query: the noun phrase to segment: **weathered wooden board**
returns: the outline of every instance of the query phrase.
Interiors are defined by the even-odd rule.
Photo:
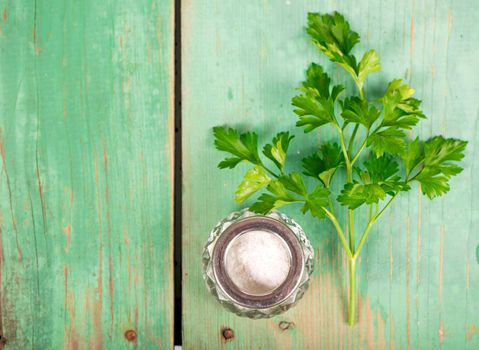
[[[172,230],[173,136],[173,1],[89,1],[0,1],[0,211],[0,331],[10,349],[101,349],[118,349],[136,345],[141,348],[172,348],[173,318]]]
[[[414,0],[410,1],[363,0],[359,1],[213,1],[190,0],[183,2],[182,12],[183,122],[183,215],[183,285],[184,349],[232,348],[237,349],[477,349],[479,345],[479,263],[476,257],[476,247],[479,243],[479,178],[474,174],[478,171],[479,131],[479,4],[475,1]],[[224,310],[205,289],[201,273],[201,252],[209,231],[218,220],[237,208],[232,195],[245,170],[221,171],[215,168],[222,155],[213,149],[211,127],[225,124],[258,130],[265,141],[278,131],[292,127],[295,121],[290,102],[309,62],[314,60],[324,63],[303,32],[307,11],[329,12],[334,10],[342,11],[362,37],[361,49],[376,48],[382,60],[383,72],[375,75],[368,87],[369,94],[378,94],[374,87],[394,78],[404,78],[415,87],[429,117],[415,133],[425,138],[438,133],[469,140],[464,172],[452,182],[453,191],[443,198],[432,202],[421,196],[417,188],[394,203],[389,213],[382,218],[372,233],[360,262],[360,322],[355,328],[347,328],[344,317],[344,297],[346,290],[346,265],[332,228],[327,222],[317,223],[298,214],[297,207],[286,210],[305,227],[316,248],[316,269],[310,290],[296,307],[283,315],[269,320],[254,321],[237,317]],[[319,135],[312,135],[307,142],[294,144],[293,153],[311,149]],[[227,343],[221,336],[221,327],[230,327],[236,336]],[[287,330],[280,329],[280,321],[293,322]],[[339,69],[334,68],[337,80],[345,77]],[[321,131],[321,139],[332,137],[328,131]]]

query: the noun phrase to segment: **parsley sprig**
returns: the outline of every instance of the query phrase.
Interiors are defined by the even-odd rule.
[[[359,35],[350,29],[350,25],[340,13],[329,14],[309,13],[307,31],[314,45],[331,60],[343,68],[351,77],[357,88],[357,93],[344,97],[345,87],[341,85],[333,85],[329,76],[320,64],[312,63],[306,71],[306,78],[299,88],[299,94],[291,100],[298,118],[296,125],[308,133],[329,124],[337,131],[339,143],[332,142],[321,144],[318,150],[302,159],[302,171],[285,172],[285,165],[290,144],[294,137],[288,132],[280,132],[262,150],[262,157],[258,149],[258,135],[253,132],[240,132],[230,127],[217,127],[213,129],[216,148],[231,155],[219,163],[219,168],[233,168],[243,161],[252,165],[235,192],[236,202],[242,203],[258,192],[263,191],[249,209],[258,213],[264,214],[288,204],[299,203],[303,214],[309,213],[317,219],[328,218],[335,228],[348,260],[350,280],[348,324],[354,325],[356,317],[356,262],[372,227],[400,193],[409,191],[414,182],[419,183],[423,194],[431,199],[445,194],[450,189],[449,180],[463,170],[457,163],[463,159],[467,141],[436,136],[425,141],[408,138],[405,133],[426,117],[420,108],[421,101],[413,97],[415,92],[408,84],[398,79],[390,82],[379,100],[368,100],[363,86],[369,74],[380,70],[380,59],[374,50],[366,51],[358,62],[352,50],[359,41]],[[354,214],[357,208],[367,207],[367,224],[357,243],[355,236]],[[341,171],[346,172],[346,180],[339,194],[334,194],[331,187],[335,174]],[[347,209],[348,219],[343,226],[335,215],[335,201]],[[304,175],[318,180],[313,188],[307,188]]]

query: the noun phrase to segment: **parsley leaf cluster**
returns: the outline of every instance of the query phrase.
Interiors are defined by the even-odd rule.
[[[450,179],[464,170],[458,163],[463,159],[467,141],[437,135],[424,141],[408,137],[415,126],[426,117],[421,108],[421,101],[414,97],[415,90],[400,79],[393,80],[385,87],[383,95],[378,99],[368,99],[365,90],[365,83],[368,76],[381,68],[378,54],[373,50],[366,51],[358,61],[353,51],[360,38],[341,14],[336,12],[332,14],[309,13],[307,31],[316,47],[330,60],[343,68],[352,77],[358,92],[346,94],[345,86],[335,84],[319,63],[311,63],[306,71],[306,77],[298,89],[299,93],[291,100],[297,119],[296,125],[306,133],[328,126],[337,131],[338,142],[322,143],[315,152],[303,158],[301,170],[287,171],[286,163],[288,150],[294,137],[287,131],[278,133],[259,153],[258,136],[253,132],[240,132],[232,128],[220,126],[213,129],[216,149],[231,154],[218,164],[219,168],[234,168],[240,163],[251,164],[235,193],[236,202],[241,203],[257,193],[262,192],[251,206],[250,210],[263,214],[291,203],[300,203],[302,213],[310,212],[313,217],[321,219],[327,217],[334,225],[350,262],[354,262],[360,252],[372,226],[400,193],[408,191],[414,182],[419,184],[423,194],[430,198],[441,196],[450,191]],[[354,236],[354,211],[362,206],[368,207],[367,225],[358,243]],[[335,214],[335,202],[347,209],[349,221],[344,225],[340,224]],[[339,193],[333,194],[332,187],[335,175],[342,171],[347,175]],[[354,324],[354,296],[350,293],[350,324]],[[315,179],[315,185],[307,187],[306,176]]]

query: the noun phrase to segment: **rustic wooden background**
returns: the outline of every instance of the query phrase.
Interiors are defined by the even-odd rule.
[[[172,349],[173,343],[173,269],[172,258],[173,110],[173,1],[128,0],[32,1],[0,0],[0,334],[8,349],[118,349],[131,347]]]
[[[479,262],[475,252],[479,242],[479,164],[477,160],[479,148],[479,4],[475,1],[430,0],[386,1],[379,0],[335,1],[266,0],[262,1],[184,0],[182,6],[183,201],[183,287],[184,349],[479,349]],[[425,138],[438,133],[469,140],[464,172],[452,181],[452,191],[446,196],[432,202],[421,196],[417,187],[397,201],[374,228],[360,262],[360,322],[355,328],[348,328],[344,320],[345,262],[332,228],[327,222],[316,223],[309,217],[302,217],[296,208],[287,209],[306,229],[316,249],[316,268],[310,289],[298,305],[283,315],[269,320],[254,321],[237,317],[226,311],[208,294],[201,276],[201,252],[209,231],[218,220],[239,207],[233,202],[233,192],[246,168],[223,172],[214,167],[223,156],[212,147],[211,127],[224,124],[258,130],[265,141],[278,131],[294,126],[295,120],[290,101],[309,61],[325,62],[310,43],[303,29],[308,11],[330,12],[334,10],[342,12],[363,38],[359,50],[375,48],[381,57],[383,72],[374,74],[367,88],[370,95],[380,94],[378,88],[393,78],[403,78],[415,88],[429,118],[413,133]],[[308,141],[294,143],[293,153],[309,150],[319,141],[319,134],[308,136]],[[227,342],[220,333],[223,327],[230,327],[236,336]],[[338,81],[346,78],[339,69],[329,65]],[[320,138],[326,139],[332,135],[322,130]]]
[[[446,349],[477,349],[479,345],[479,194],[478,164],[479,110],[479,5],[473,0],[316,1],[276,0],[252,1],[186,0],[182,1],[183,227],[183,340],[185,349]],[[174,6],[171,0],[0,1],[0,343],[11,349],[72,349],[173,348],[173,162]],[[239,207],[233,202],[233,191],[243,172],[217,170],[215,166],[222,156],[212,148],[211,128],[218,123],[257,129],[266,138],[296,122],[289,103],[309,61],[323,62],[303,31],[307,11],[342,11],[363,38],[359,50],[371,47],[379,52],[384,72],[375,75],[367,87],[370,94],[379,94],[377,86],[393,78],[403,78],[416,88],[429,118],[414,132],[425,138],[438,133],[469,140],[464,172],[452,182],[453,190],[445,197],[431,202],[420,195],[418,187],[397,201],[374,229],[360,261],[360,322],[355,328],[348,328],[344,322],[345,262],[330,224],[300,216],[294,208],[285,210],[305,227],[316,249],[316,268],[310,290],[294,309],[271,320],[253,321],[229,314],[208,294],[201,276],[201,251],[210,229],[225,215]],[[296,157],[331,134],[326,130],[292,146]],[[226,342],[220,333],[225,326],[234,330],[234,338]],[[346,78],[340,70],[328,64],[338,81]]]

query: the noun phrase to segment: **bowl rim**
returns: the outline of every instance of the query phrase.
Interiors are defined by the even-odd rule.
[[[218,287],[234,302],[244,307],[251,308],[266,309],[277,305],[288,299],[298,287],[301,281],[305,264],[303,252],[300,242],[297,236],[287,224],[275,218],[268,216],[255,215],[240,219],[229,226],[221,233],[213,249],[212,255],[213,271]],[[225,260],[226,255],[229,245],[239,236],[251,230],[261,230],[270,232],[279,236],[285,243],[289,250],[291,258],[291,262],[290,269],[286,278],[280,285],[267,294],[259,295],[253,295],[241,291],[231,279],[226,271]]]

